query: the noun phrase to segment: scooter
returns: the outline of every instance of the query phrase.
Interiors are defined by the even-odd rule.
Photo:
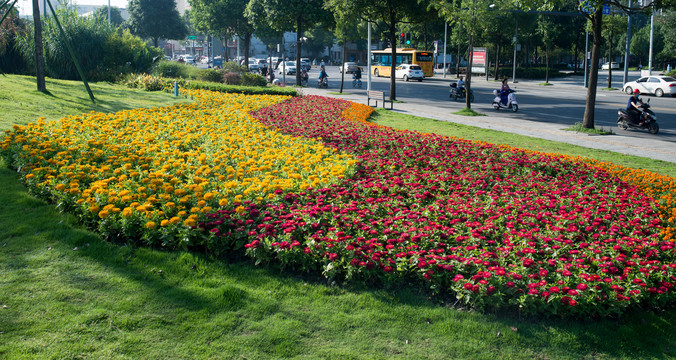
[[[454,101],[455,101],[459,98],[461,99],[465,99],[467,91],[465,87],[461,87],[463,88],[461,89],[458,87],[456,82],[451,82],[450,86],[450,90],[449,97]],[[473,90],[470,89],[470,102],[474,102],[474,97]]]
[[[327,76],[318,80],[318,88],[328,88],[328,78]]]
[[[309,77],[307,73],[302,73],[300,77],[301,85],[302,86],[306,86],[308,85]]]
[[[503,104],[501,101],[500,90],[494,90],[493,93],[495,97],[492,104],[495,110],[503,108],[507,108],[512,109],[513,113],[518,111],[518,103],[514,94],[516,91],[509,88],[507,100],[507,104]]]
[[[642,112],[639,117],[640,121],[640,125],[633,121],[633,116],[628,113],[625,109],[618,109],[618,114],[619,116],[617,122],[619,128],[626,131],[628,128],[637,129],[647,129],[652,134],[657,134],[659,130],[655,113],[651,110],[649,105],[650,99],[647,102],[640,105]]]

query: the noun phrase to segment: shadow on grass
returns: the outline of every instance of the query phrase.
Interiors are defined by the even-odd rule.
[[[551,358],[623,357],[632,359],[669,357],[676,348],[675,338],[676,312],[634,310],[617,319],[591,320],[574,320],[523,318],[509,311],[485,314],[448,308],[424,292],[402,282],[399,286],[386,288],[355,284],[335,285],[316,275],[281,271],[276,266],[256,267],[244,258],[214,259],[206,255],[187,252],[171,252],[107,243],[91,232],[78,226],[73,216],[58,213],[53,206],[30,196],[19,182],[19,177],[0,162],[0,247],[0,252],[11,261],[12,266],[26,269],[25,282],[31,282],[29,271],[40,271],[30,268],[31,258],[49,246],[60,247],[63,256],[95,263],[151,293],[148,302],[157,307],[167,307],[172,311],[206,312],[210,314],[250,311],[252,306],[262,310],[258,316],[282,315],[304,321],[320,315],[307,314],[317,302],[335,304],[333,311],[350,313],[364,310],[359,307],[343,304],[357,296],[357,302],[374,299],[366,305],[375,316],[382,316],[386,322],[396,317],[402,330],[420,323],[424,326],[443,323],[462,323],[468,330],[449,333],[431,329],[425,335],[437,339],[450,336],[469,342],[479,339],[484,342],[511,348],[514,353],[527,350]],[[114,285],[105,278],[93,278],[77,269],[64,269],[61,277],[83,292],[96,292],[103,297]],[[290,300],[307,310],[291,313],[279,303]],[[272,296],[258,292],[260,288],[277,290],[280,294]],[[163,320],[162,326],[176,326],[181,317],[176,320]],[[492,329],[500,329],[506,336],[500,336]],[[302,296],[303,291],[310,291],[310,295]],[[344,329],[348,333],[358,330]],[[228,279],[225,284],[218,279]]]

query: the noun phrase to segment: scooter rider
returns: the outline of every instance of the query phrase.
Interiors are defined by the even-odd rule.
[[[324,66],[322,66],[320,71],[319,78],[318,78],[320,82],[325,78],[328,78],[328,75],[325,70]]]
[[[501,102],[503,104],[506,106],[508,101],[508,96],[510,89],[507,83],[507,78],[502,79],[502,84],[500,92]]]
[[[463,93],[461,92],[465,90],[464,89],[465,83],[463,79],[463,78],[462,74],[459,78],[459,80],[457,82],[457,88],[458,92]]]
[[[644,103],[639,99],[640,91],[641,90],[635,89],[632,95],[629,99],[627,104],[626,111],[630,116],[633,123],[638,123],[639,127],[643,122],[639,122],[640,116],[642,112],[642,108],[639,105]]]

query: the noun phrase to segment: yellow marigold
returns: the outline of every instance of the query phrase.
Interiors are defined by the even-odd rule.
[[[57,190],[61,191],[65,189],[67,187],[63,184],[59,184],[56,186],[56,190]]]
[[[92,205],[91,207],[90,205],[89,211],[93,213],[95,213],[99,211],[100,209],[100,207],[96,205]]]
[[[215,195],[215,194],[211,192],[208,192],[204,194],[204,200],[208,201],[212,199]]]
[[[165,227],[169,225],[170,223],[171,222],[167,219],[165,219],[161,221],[160,225],[161,227]]]
[[[156,223],[152,221],[148,221],[146,224],[146,228],[151,230],[155,228],[156,227]]]
[[[107,218],[109,216],[109,212],[106,210],[101,210],[98,214],[99,217],[103,219]]]
[[[226,206],[228,204],[228,200],[225,198],[221,198],[223,199],[220,199],[218,203],[219,203],[219,206]]]
[[[192,219],[187,219],[184,221],[184,225],[190,227],[194,227],[196,225],[196,221]]]

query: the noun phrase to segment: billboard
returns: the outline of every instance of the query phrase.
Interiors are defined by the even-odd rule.
[[[474,47],[472,54],[472,73],[485,74],[486,70],[486,65],[487,57],[486,48]]]

